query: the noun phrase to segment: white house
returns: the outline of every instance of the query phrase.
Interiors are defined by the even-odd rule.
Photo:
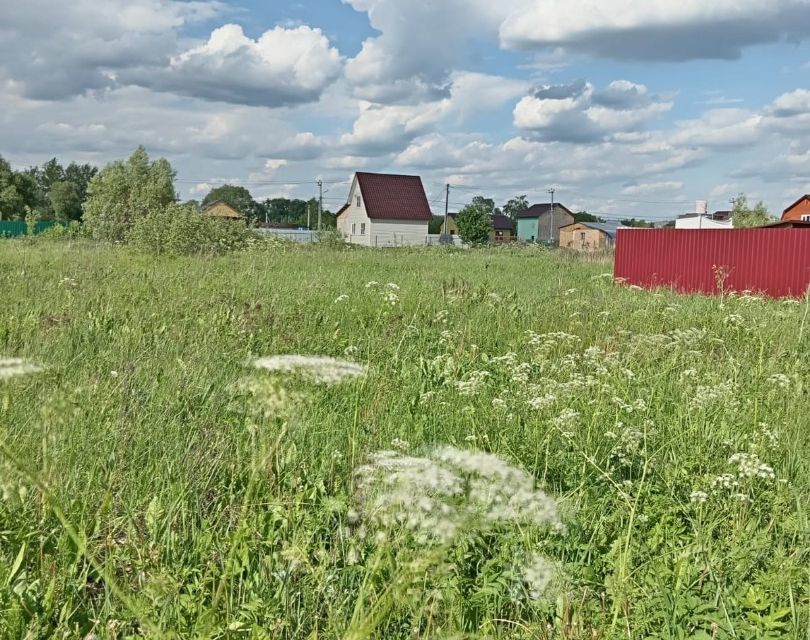
[[[411,176],[357,172],[350,190],[348,202],[337,214],[337,227],[348,242],[369,246],[398,246],[425,245],[428,241],[428,223],[433,218],[420,176]]]
[[[695,212],[682,215],[676,221],[676,229],[729,229],[733,228],[733,224],[730,211],[718,211],[709,215],[707,207],[707,201],[696,201]]]

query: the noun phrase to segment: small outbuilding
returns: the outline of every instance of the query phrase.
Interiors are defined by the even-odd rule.
[[[206,206],[202,210],[202,215],[209,217],[233,220],[244,220],[247,218],[223,201],[215,201]]]
[[[587,252],[603,251],[612,248],[615,244],[616,234],[621,225],[616,222],[597,223],[593,222],[575,222],[560,228],[560,246],[576,251]]]

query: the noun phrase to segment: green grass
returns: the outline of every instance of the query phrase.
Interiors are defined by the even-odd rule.
[[[0,242],[0,355],[24,357],[49,366],[45,373],[0,381],[0,638],[151,637],[226,638],[810,638],[810,410],[810,322],[808,303],[678,296],[617,287],[609,279],[610,264],[583,262],[537,250],[425,251],[346,251],[300,247],[211,258],[154,259],[114,248],[25,241]],[[352,470],[396,439],[413,456],[442,445],[492,452],[535,476],[540,486],[557,500],[567,529],[560,533],[520,526],[466,535],[447,548],[422,548],[405,535],[381,544],[360,536],[347,514],[355,507]],[[285,381],[302,398],[282,417],[263,418],[238,381],[265,379],[246,365],[255,356],[289,353],[342,356],[347,349],[369,369],[362,381],[325,389]],[[560,573],[540,600],[528,599],[519,579],[521,556],[538,552],[559,565]],[[713,479],[739,470],[728,461],[735,453],[751,453],[773,469],[776,478],[741,479],[734,490],[712,488]],[[456,384],[477,370],[490,372],[475,395],[461,395]],[[399,284],[399,304],[387,306],[371,281]]]

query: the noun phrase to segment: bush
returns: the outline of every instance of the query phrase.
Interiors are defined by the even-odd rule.
[[[128,238],[129,242],[138,250],[155,255],[176,255],[215,254],[244,249],[257,240],[255,235],[243,222],[204,217],[193,206],[173,204],[163,210],[137,220]]]

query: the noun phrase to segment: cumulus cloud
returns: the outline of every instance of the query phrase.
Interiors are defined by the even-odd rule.
[[[638,195],[642,196],[651,195],[669,194],[683,189],[684,183],[680,181],[659,181],[661,182],[639,183],[632,184],[622,188],[622,194],[627,195],[634,196]]]
[[[591,142],[603,139],[614,133],[636,129],[672,108],[672,102],[649,95],[646,86],[622,80],[612,82],[604,91],[598,91],[589,82],[579,81],[570,84],[546,85],[539,88],[519,102],[514,111],[514,125],[542,139],[570,142]]]
[[[552,0],[524,0],[500,24],[500,37],[504,46],[513,48],[560,47],[569,51],[621,59],[658,60],[674,61],[711,58],[718,59],[737,59],[744,47],[788,39],[802,40],[808,37],[806,26],[810,21],[810,0],[774,0],[764,3],[759,0],[682,0],[678,3],[667,0],[606,0],[596,3],[586,0],[572,0],[563,4]]]
[[[340,74],[342,67],[341,56],[320,30],[304,26],[292,28],[276,27],[265,32],[256,40],[247,37],[239,25],[227,24],[213,31],[207,42],[173,57],[168,68],[159,72],[149,69],[127,77],[130,81],[159,90],[211,100],[240,104],[274,107],[285,106],[316,100],[324,89]]]

